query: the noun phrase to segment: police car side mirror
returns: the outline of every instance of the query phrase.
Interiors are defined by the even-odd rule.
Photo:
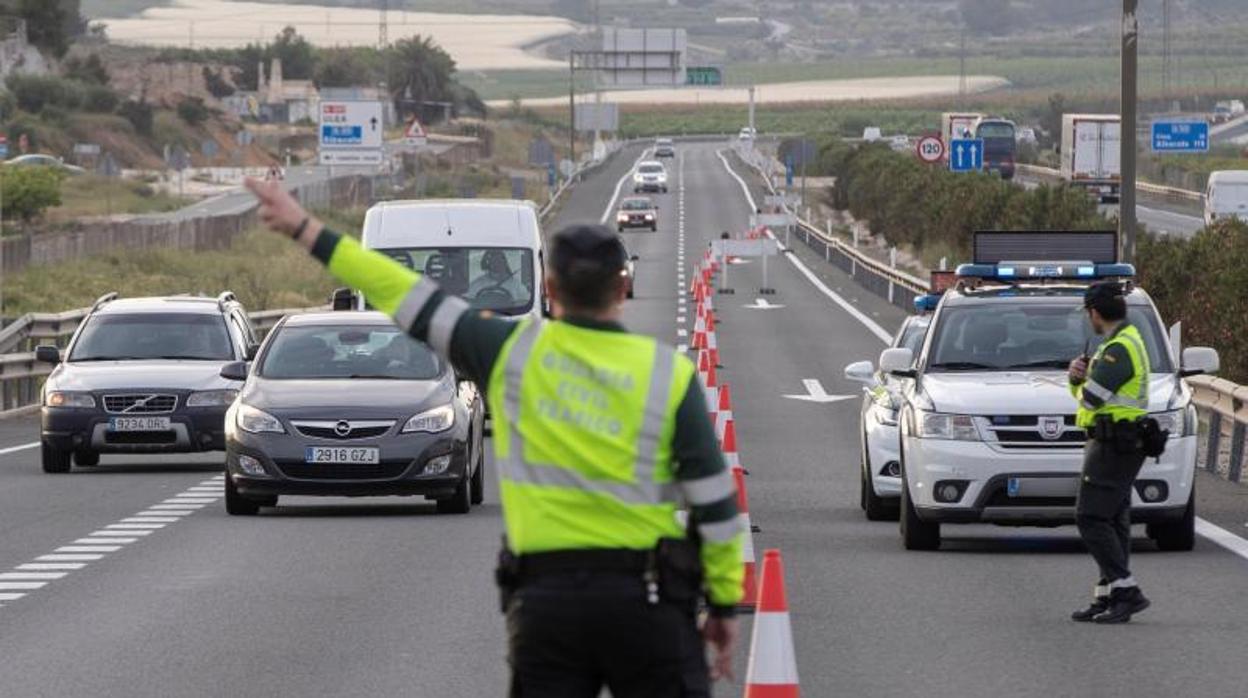
[[[846,379],[857,382],[862,383],[868,387],[874,387],[877,382],[875,376],[875,371],[871,362],[867,361],[859,361],[846,366],[844,373]]]
[[[225,364],[220,370],[219,375],[227,380],[244,381],[248,378],[249,368],[247,362],[238,361]]]
[[[331,295],[330,302],[332,310],[337,311],[341,311],[352,310],[355,305],[355,296],[353,291],[349,288],[336,288]]]
[[[918,373],[913,367],[914,358],[912,350],[907,348],[890,348],[883,351],[880,356],[879,363],[881,371],[899,377],[914,378]]]
[[[1190,347],[1182,350],[1182,355],[1180,375],[1185,377],[1203,374],[1214,374],[1220,369],[1219,355],[1215,349],[1207,347]]]

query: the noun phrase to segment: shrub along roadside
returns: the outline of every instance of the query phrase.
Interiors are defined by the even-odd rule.
[[[912,155],[895,152],[883,145],[849,147],[834,141],[821,147],[817,171],[837,178],[832,205],[870,223],[873,232],[884,236],[891,244],[912,248],[929,264],[947,254],[956,260],[968,259],[974,230],[1043,230],[1058,229],[1081,230],[1104,229],[1112,224],[1097,212],[1096,204],[1082,191],[1063,186],[1026,190],[987,174],[954,174],[939,166],[922,164]]]

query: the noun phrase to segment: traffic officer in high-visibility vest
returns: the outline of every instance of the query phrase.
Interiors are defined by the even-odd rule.
[[[325,228],[278,185],[249,181],[265,223],[303,244],[341,280],[362,292],[369,303],[450,361],[484,391],[494,424],[493,440],[506,534],[497,575],[507,620],[513,696],[597,697],[605,684],[615,698],[710,696],[710,678],[732,677],[732,656],[739,632],[732,612],[743,595],[742,528],[736,505],[735,484],[721,454],[692,362],[672,348],[626,331],[619,323],[627,255],[617,234],[599,225],[572,226],[554,235],[546,251],[547,287],[554,306],[553,321],[506,320],[478,311],[397,262]],[[708,610],[699,633],[697,618],[702,600]],[[715,650],[708,670],[704,642]],[[685,524],[677,514],[684,504],[689,508]]]
[[[1147,414],[1150,366],[1145,344],[1138,330],[1126,320],[1127,309],[1123,286],[1115,282],[1101,282],[1088,287],[1083,304],[1095,332],[1105,338],[1093,357],[1080,356],[1069,367],[1069,386],[1078,403],[1076,425],[1089,430],[1075,512],[1077,527],[1101,574],[1090,607],[1072,613],[1073,621],[1121,624],[1149,606],[1129,568],[1132,485],[1144,462],[1139,420]]]

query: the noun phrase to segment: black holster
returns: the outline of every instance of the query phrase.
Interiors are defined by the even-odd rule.
[[[500,595],[500,609],[503,614],[507,612],[510,602],[516,591],[520,586],[521,581],[520,558],[510,551],[504,541],[498,556],[498,562],[495,571],[495,579]]]
[[[674,605],[695,609],[703,593],[703,571],[699,547],[695,541],[687,539],[661,539],[653,551],[651,567],[657,577],[660,599]]]
[[[1140,451],[1140,430],[1135,421],[1116,421],[1108,416],[1098,416],[1092,428],[1092,437],[1098,441],[1111,447],[1115,453],[1122,455],[1129,455]]]

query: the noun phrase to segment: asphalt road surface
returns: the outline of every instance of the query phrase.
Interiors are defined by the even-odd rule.
[[[57,477],[39,472],[36,420],[23,418],[0,422],[0,696],[414,696],[424,698],[503,696],[506,685],[504,630],[492,582],[492,562],[502,528],[491,464],[486,504],[464,516],[439,516],[422,500],[283,498],[281,507],[255,518],[228,518],[220,500],[220,457],[105,457],[100,466]],[[1160,553],[1141,537],[1134,568],[1155,606],[1124,628],[1071,624],[1066,615],[1088,597],[1095,571],[1071,527],[1048,530],[947,526],[948,546],[936,553],[905,552],[894,523],[867,523],[858,508],[857,386],[841,377],[847,362],[876,357],[884,345],[868,323],[890,332],[903,316],[799,245],[792,259],[772,260],[770,308],[758,308],[759,263],[732,267],[735,294],[716,297],[724,380],[730,382],[748,485],[756,548],[780,548],[784,553],[801,685],[805,696],[1239,696],[1248,613],[1243,597],[1248,561],[1201,537],[1191,553]],[[684,342],[694,314],[677,291],[711,238],[744,228],[750,208],[742,184],[730,174],[719,144],[680,144],[670,194],[655,196],[661,207],[659,232],[625,232],[629,247],[638,256],[637,298],[626,306],[626,325],[674,344]],[[572,220],[600,220],[640,149],[633,146],[572,191],[552,227]],[[1223,530],[1245,534],[1248,489],[1203,476],[1199,480],[1200,515]],[[822,404],[791,399],[811,378],[847,400]],[[746,660],[743,646],[735,686],[720,685],[716,696],[740,696]],[[826,287],[819,291],[797,261]]]

